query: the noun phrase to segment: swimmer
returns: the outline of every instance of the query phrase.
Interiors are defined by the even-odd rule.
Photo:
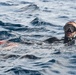
[[[76,22],[72,21],[68,22],[67,22],[64,27],[64,31],[65,35],[64,39],[64,43],[73,42],[74,43],[75,42],[76,34]]]
[[[63,29],[64,27],[64,33],[65,35],[63,39],[58,39],[55,37],[50,38],[44,41],[46,41],[50,43],[58,42],[63,41],[65,42],[63,43],[68,43],[66,44],[71,45],[75,43],[76,33],[76,22],[72,21],[68,22],[64,25]]]

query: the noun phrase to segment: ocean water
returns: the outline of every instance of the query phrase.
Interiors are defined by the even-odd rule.
[[[76,0],[0,0],[0,40],[8,40],[15,43],[18,43],[18,47],[15,47],[9,50],[8,49],[4,50],[3,48],[7,47],[6,46],[6,44],[4,44],[0,45],[0,75],[76,75],[76,45],[68,46],[66,46],[62,43],[53,43],[51,44],[44,42],[43,41],[51,37],[56,37],[60,39],[65,36],[64,35],[63,26],[66,25],[64,24],[70,20],[76,19]]]

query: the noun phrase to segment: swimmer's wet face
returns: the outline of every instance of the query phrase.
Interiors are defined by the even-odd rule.
[[[69,38],[73,38],[75,36],[76,32],[76,27],[71,24],[67,24],[64,26],[65,36]]]
[[[64,39],[64,43],[68,43],[66,44],[71,45],[75,44],[75,40],[76,30],[76,23],[74,22],[69,22],[65,24],[64,29],[65,36]]]

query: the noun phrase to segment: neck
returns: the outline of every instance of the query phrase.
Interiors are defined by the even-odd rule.
[[[75,37],[69,38],[65,36],[64,41],[64,43],[66,43],[70,45],[75,44]]]

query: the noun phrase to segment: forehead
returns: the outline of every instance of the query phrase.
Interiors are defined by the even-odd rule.
[[[67,25],[71,25],[75,27],[76,27],[76,23],[74,22],[67,22],[65,26]]]
[[[70,24],[66,24],[64,27],[64,29],[69,28],[74,28],[74,26]]]

